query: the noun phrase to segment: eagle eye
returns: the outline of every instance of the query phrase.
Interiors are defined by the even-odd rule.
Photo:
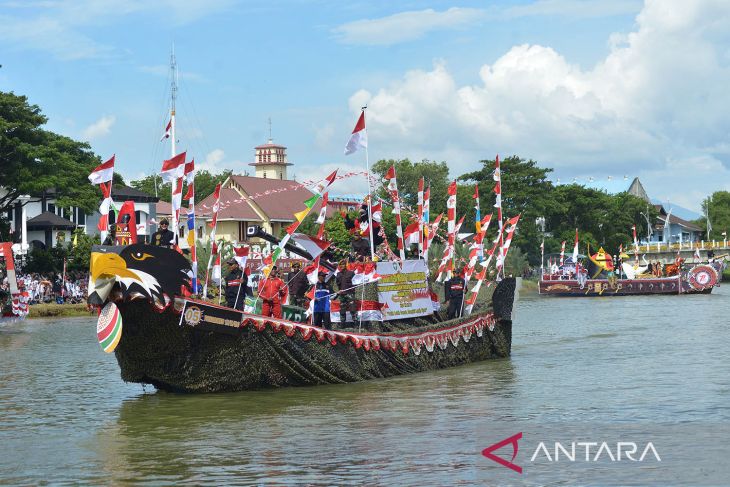
[[[154,258],[151,254],[139,252],[136,252],[132,254],[131,255],[132,258],[138,261],[143,261],[149,258]]]

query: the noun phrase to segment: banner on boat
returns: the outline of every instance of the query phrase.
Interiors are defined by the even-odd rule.
[[[408,318],[429,315],[433,313],[433,307],[427,283],[427,268],[424,260],[407,260],[402,262],[393,261],[379,262],[377,266],[377,273],[382,276],[378,283],[378,298],[383,307],[384,320],[390,320]]]

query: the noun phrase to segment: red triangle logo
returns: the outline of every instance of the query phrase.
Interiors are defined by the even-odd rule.
[[[522,472],[522,468],[516,464],[512,463],[516,457],[518,450],[518,442],[522,437],[524,433],[520,432],[516,434],[492,445],[482,450],[482,455],[491,460],[496,462],[521,474]],[[510,462],[494,454],[493,452],[509,444],[511,444],[513,448],[513,452]]]

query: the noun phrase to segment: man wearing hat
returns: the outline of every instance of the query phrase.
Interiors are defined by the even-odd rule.
[[[300,307],[304,307],[304,300],[305,294],[309,285],[306,275],[301,269],[301,262],[294,262],[292,265],[292,269],[287,276],[287,284],[289,288],[290,298],[290,304]]]
[[[330,286],[325,282],[326,274],[321,271],[318,275],[318,281],[315,285],[314,289],[313,322],[314,326],[330,329],[331,327],[330,312],[330,296],[332,293]]]
[[[226,276],[226,290],[225,292],[227,307],[237,309],[242,311],[244,308],[245,299],[247,292],[248,281],[247,276],[240,267],[235,259],[231,258],[226,262],[229,266],[229,272]]]
[[[174,233],[168,229],[169,223],[166,218],[162,218],[159,223],[159,227],[157,231],[152,234],[152,245],[158,246],[169,247],[173,246]]]
[[[461,317],[464,294],[467,290],[467,285],[463,277],[463,268],[459,267],[453,277],[444,283],[444,298],[445,302],[448,302],[448,319],[450,320],[457,317]]]

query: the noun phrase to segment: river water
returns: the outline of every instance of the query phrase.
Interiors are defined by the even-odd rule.
[[[102,352],[95,338],[95,319],[31,320],[0,327],[0,484],[305,485],[542,485],[546,484],[655,485],[720,485],[730,483],[730,447],[730,330],[730,285],[709,295],[606,298],[550,298],[522,293],[515,317],[512,357],[435,372],[355,384],[213,395],[175,395],[121,382],[115,358]],[[481,455],[483,448],[522,432],[514,463],[523,469],[521,474]],[[638,458],[649,442],[653,446],[642,461],[613,460],[605,451],[593,458],[604,441],[615,459],[618,441],[634,442]],[[596,442],[596,447],[578,445],[578,454],[555,458],[556,441],[569,451],[573,442]],[[508,461],[512,459],[512,446],[508,444],[494,453]]]

